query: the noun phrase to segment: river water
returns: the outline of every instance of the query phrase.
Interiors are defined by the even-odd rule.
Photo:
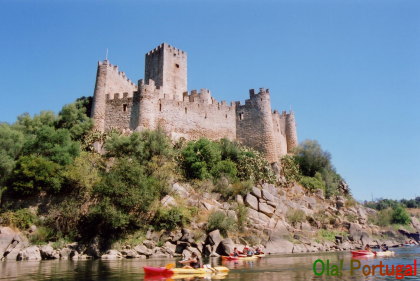
[[[205,262],[215,265],[222,265],[231,269],[227,276],[213,276],[179,277],[175,276],[171,278],[157,277],[150,278],[144,276],[142,267],[146,265],[151,266],[164,266],[169,263],[173,263],[174,259],[158,260],[141,260],[135,259],[131,260],[105,261],[98,260],[78,261],[65,261],[55,260],[36,262],[25,261],[17,262],[0,262],[0,280],[59,280],[63,281],[70,280],[135,280],[156,281],[185,280],[217,280],[221,279],[228,280],[254,281],[259,280],[267,281],[290,280],[397,280],[395,276],[380,277],[379,267],[375,271],[375,277],[370,273],[367,277],[359,270],[354,270],[353,275],[350,269],[352,260],[349,252],[336,252],[334,253],[317,253],[305,254],[271,255],[256,261],[222,262],[217,257]],[[405,276],[403,280],[420,280],[420,247],[403,247],[397,249],[393,249],[396,253],[395,257],[359,259],[361,268],[365,265],[370,265],[365,270],[372,269],[372,265],[380,265],[381,260],[384,265],[413,265],[415,259],[417,264],[417,276]],[[320,258],[324,264],[324,273],[320,276],[316,276],[313,269],[313,263]],[[335,264],[338,269],[342,262],[342,269],[334,273],[341,273],[341,276],[327,276],[326,267],[328,259],[331,270]],[[317,274],[321,273],[321,263],[318,261]],[[355,268],[358,262],[353,261]]]

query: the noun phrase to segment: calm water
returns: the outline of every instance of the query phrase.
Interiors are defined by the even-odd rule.
[[[230,273],[223,280],[234,280],[249,281],[262,280],[266,281],[289,280],[396,280],[395,277],[389,277],[373,276],[365,277],[359,270],[351,277],[350,270],[351,254],[347,253],[325,253],[269,256],[257,261],[228,262],[223,264],[231,269]],[[18,262],[1,262],[0,280],[101,280],[146,280],[150,281],[189,280],[216,280],[224,277],[214,276],[183,278],[145,278],[142,267],[146,265],[155,266],[163,266],[175,260],[130,260],[108,261],[95,260],[91,261],[54,261],[30,262],[26,261]],[[420,264],[420,247],[395,248],[396,256],[388,258],[373,258],[360,260],[362,265],[379,265],[380,260],[385,264],[403,265],[412,264],[416,258]],[[343,264],[342,277],[322,276],[315,276],[313,270],[313,263],[318,259],[329,260],[331,264],[340,264],[341,259]],[[405,277],[404,280],[420,280],[420,274],[417,272],[417,276]],[[214,265],[222,265],[220,259],[211,259],[210,262]],[[420,271],[419,264],[416,271]]]

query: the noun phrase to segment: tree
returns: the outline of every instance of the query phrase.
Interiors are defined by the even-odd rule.
[[[398,205],[394,210],[392,216],[392,223],[405,225],[410,223],[410,217],[405,208],[404,208],[400,205]]]
[[[299,165],[302,172],[304,176],[314,177],[317,172],[321,172],[322,169],[330,169],[331,165],[330,161],[331,157],[330,153],[322,150],[318,142],[314,140],[306,140],[301,144],[297,147],[295,156],[296,160]]]
[[[78,99],[73,103],[63,106],[62,110],[60,111],[57,119],[55,123],[57,128],[63,128],[69,130],[72,140],[81,140],[88,132],[93,126],[93,122],[90,116],[90,109],[92,102],[92,97],[83,97]]]
[[[0,125],[0,188],[4,183],[5,179],[9,176],[15,165],[15,161],[17,157],[21,152],[23,145],[24,141],[24,137],[22,133],[12,128],[10,125],[4,123]]]

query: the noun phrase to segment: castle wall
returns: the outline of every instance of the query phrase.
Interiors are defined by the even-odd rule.
[[[255,95],[254,90],[250,90],[250,99],[245,101],[245,105],[239,105],[237,102],[237,120],[236,124],[237,132],[237,140],[246,145],[254,148],[263,153],[270,163],[278,161],[278,154],[276,137],[274,133],[269,91],[261,88],[259,93]]]
[[[188,140],[198,139],[203,137],[215,140],[223,138],[227,138],[233,140],[236,138],[236,126],[235,105],[226,105],[226,102],[218,102],[214,100],[208,90],[202,89],[199,93],[192,91],[190,95],[185,94],[182,101],[175,100],[172,96],[167,96],[158,88],[154,93],[149,87],[149,91],[141,92],[140,115],[140,129],[148,128],[149,129],[155,129],[159,126],[165,130],[174,139],[178,139],[182,137]]]
[[[138,103],[135,105],[133,101],[133,92],[130,96],[128,92],[124,93],[116,93],[113,95],[107,95],[106,103],[105,124],[105,131],[113,129],[126,130],[130,129],[131,130],[135,129],[137,122],[134,112],[135,112],[135,108],[138,108]],[[134,96],[136,92],[135,91]]]
[[[298,142],[296,124],[294,114],[293,112],[289,112],[291,113],[286,116],[286,129],[287,145],[287,149],[288,153],[294,152],[293,151],[293,149],[298,146]]]

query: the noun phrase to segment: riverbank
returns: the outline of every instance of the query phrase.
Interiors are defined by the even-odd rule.
[[[43,260],[48,259],[79,260],[100,258],[106,260],[130,258],[142,259],[153,258],[189,257],[193,251],[202,256],[216,257],[231,253],[234,247],[241,249],[246,245],[263,248],[265,252],[273,254],[342,251],[360,249],[367,244],[376,247],[384,243],[391,247],[396,247],[404,243],[408,236],[417,233],[420,228],[417,220],[414,216],[409,227],[396,229],[379,227],[371,223],[371,219],[378,213],[374,210],[364,207],[348,197],[336,196],[327,200],[320,191],[312,194],[298,184],[280,187],[270,184],[255,186],[244,196],[237,194],[235,200],[223,200],[221,194],[193,188],[189,183],[175,182],[171,187],[170,194],[160,201],[163,206],[173,207],[180,206],[197,209],[197,214],[192,220],[189,226],[171,231],[149,229],[139,241],[122,240],[111,244],[106,249],[100,247],[101,237],[96,237],[88,243],[75,242],[62,245],[51,243],[40,245],[31,245],[30,239],[37,231],[35,226],[24,232],[19,232],[7,227],[0,227],[0,255],[3,260]],[[242,210],[245,210],[246,218],[241,231],[229,232],[223,235],[219,229],[207,231],[208,216],[220,211],[225,217],[237,222]]]

